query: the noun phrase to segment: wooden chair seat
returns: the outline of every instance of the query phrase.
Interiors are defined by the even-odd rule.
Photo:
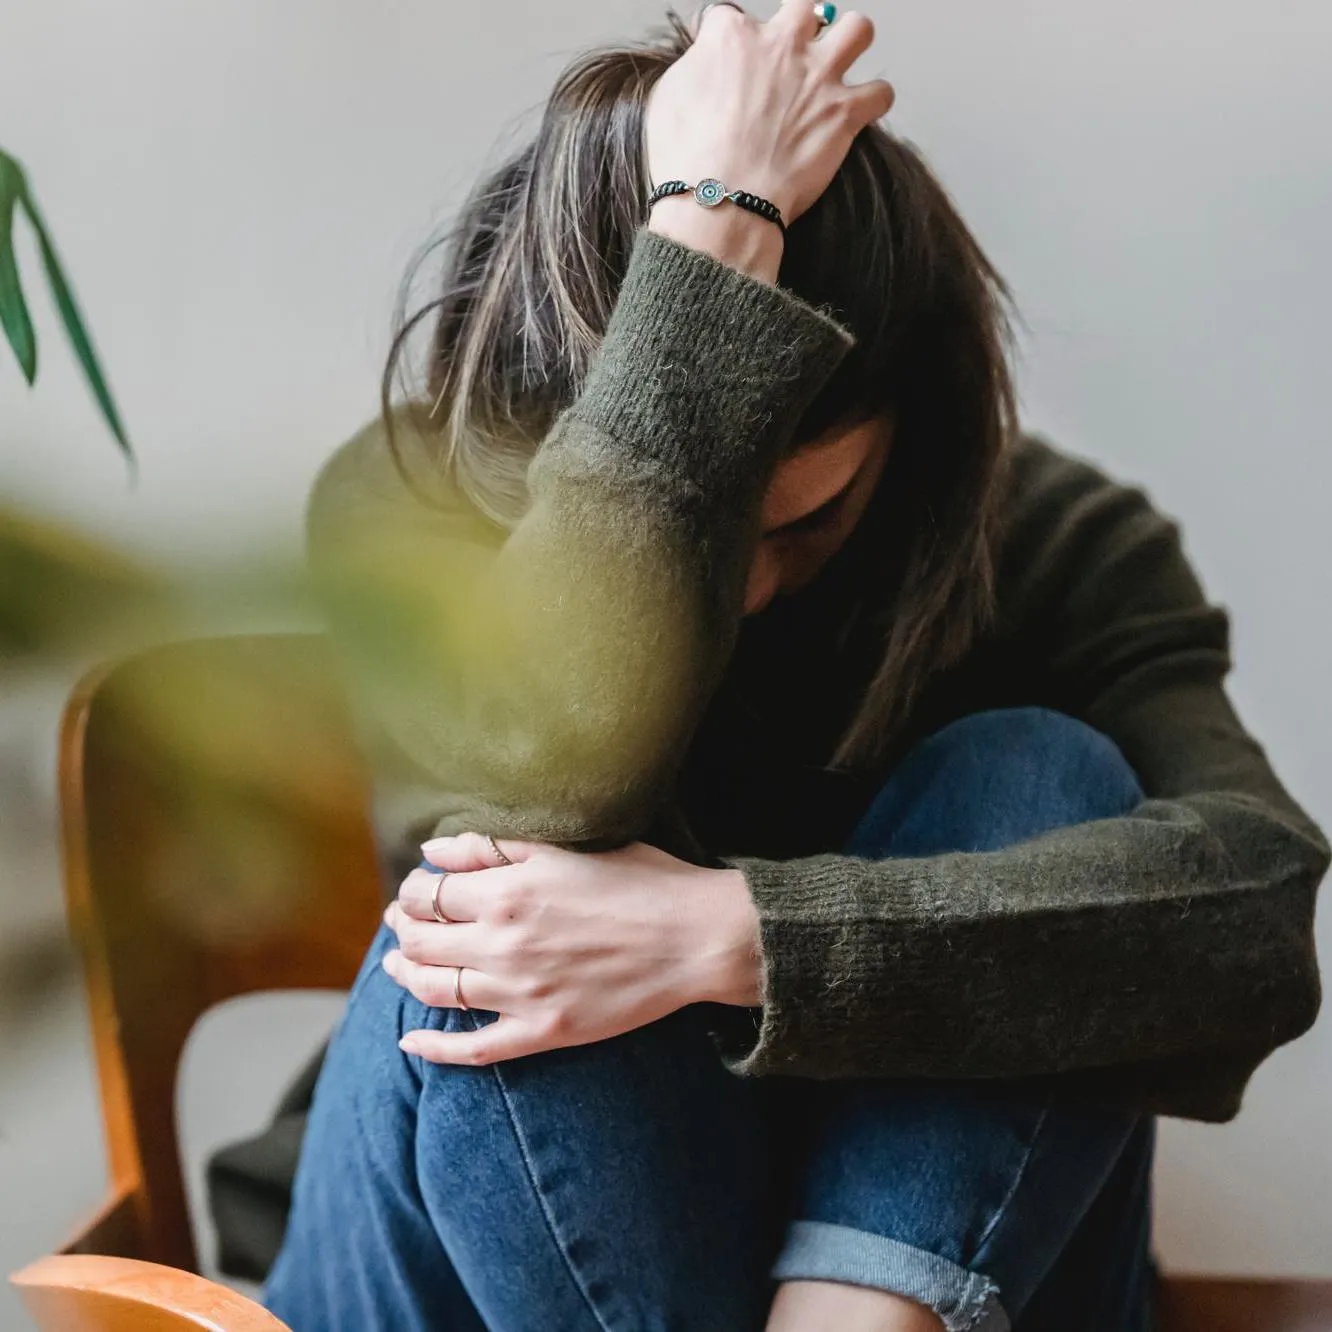
[[[245,1299],[198,1276],[177,1144],[175,1085],[180,1053],[196,1020],[216,1003],[247,992],[296,988],[348,988],[380,919],[381,895],[366,776],[323,637],[295,634],[212,639],[158,646],[93,672],[78,685],[65,710],[61,740],[62,827],[69,925],[81,955],[89,1002],[111,1176],[108,1200],[57,1257],[42,1260],[14,1276],[40,1326],[64,1332],[207,1328],[228,1332],[275,1332],[283,1325]],[[1171,1332],[1332,1332],[1332,1283],[1172,1281],[1163,1283],[1164,1328]]]
[[[39,1327],[54,1332],[237,1332],[291,1332],[287,1325],[252,1301],[226,1287],[181,1270],[131,1259],[85,1255],[45,1257],[14,1275],[13,1280]]]

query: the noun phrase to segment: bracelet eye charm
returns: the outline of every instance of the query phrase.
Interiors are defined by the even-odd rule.
[[[694,195],[697,202],[704,207],[715,207],[722,203],[727,197],[728,193],[727,187],[719,180],[712,178],[706,178],[699,181],[694,190]]]
[[[695,185],[676,179],[666,181],[654,187],[647,203],[649,212],[661,199],[678,195],[691,195],[699,205],[710,209],[728,201],[773,223],[785,234],[786,228],[779,208],[767,199],[743,190],[731,190],[717,178],[703,178]]]

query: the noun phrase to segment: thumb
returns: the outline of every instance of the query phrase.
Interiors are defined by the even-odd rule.
[[[493,839],[481,833],[467,832],[454,836],[435,838],[421,844],[421,850],[428,865],[447,872],[460,873],[498,867],[508,863],[516,864],[528,860],[540,848],[540,844],[508,839]]]

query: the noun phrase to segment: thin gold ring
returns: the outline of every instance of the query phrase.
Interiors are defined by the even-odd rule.
[[[463,999],[461,991],[461,984],[462,966],[455,966],[454,994],[457,1007],[462,1011],[470,1011],[469,1006]]]
[[[486,839],[495,855],[503,866],[511,866],[513,863],[509,857],[500,849],[493,835],[489,834],[485,834]]]
[[[448,872],[441,872],[437,880],[432,893],[432,910],[435,920],[442,924],[455,923],[443,913],[439,901],[440,890],[448,876]]]

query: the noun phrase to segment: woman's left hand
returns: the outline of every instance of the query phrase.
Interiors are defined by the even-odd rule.
[[[690,1003],[708,1001],[746,1005],[760,1004],[761,967],[757,913],[740,870],[699,868],[640,842],[609,852],[573,852],[541,844],[505,840],[497,844],[512,865],[499,864],[488,839],[474,833],[424,843],[423,853],[446,877],[419,867],[408,875],[384,917],[400,943],[382,963],[391,977],[427,1006],[458,1007],[454,984],[461,967],[461,995],[466,1006],[500,1013],[499,1019],[474,1031],[406,1033],[401,1048],[433,1062],[482,1065],[545,1050],[599,1041],[653,1022]],[[436,920],[436,902],[448,923]]]

